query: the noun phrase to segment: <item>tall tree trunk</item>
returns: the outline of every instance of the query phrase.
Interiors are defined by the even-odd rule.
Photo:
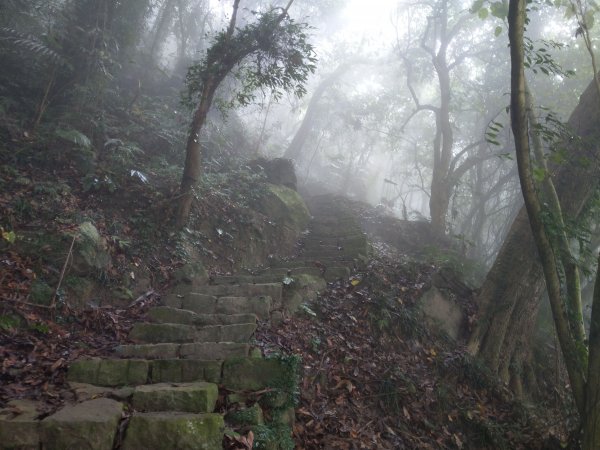
[[[526,17],[525,0],[510,0],[508,18],[511,61],[511,122],[514,138],[520,183],[529,222],[542,267],[556,331],[567,370],[575,403],[583,418],[585,410],[585,380],[584,361],[587,362],[578,346],[584,344],[584,340],[574,333],[561,287],[560,266],[562,255],[558,255],[543,219],[544,210],[538,189],[533,179],[532,156],[530,146],[529,125],[525,76],[524,71],[524,33]],[[549,178],[541,182],[545,189],[554,189],[554,185]],[[561,215],[560,220],[563,219],[559,204],[556,213]],[[565,277],[567,286],[570,281],[568,272]],[[544,164],[540,160],[537,164]]]
[[[217,88],[220,82],[213,77],[210,77],[205,81],[199,105],[195,111],[192,121],[186,147],[186,157],[182,179],[180,187],[180,196],[176,218],[176,225],[179,229],[187,223],[193,202],[194,195],[193,190],[198,181],[202,171],[201,160],[201,151],[200,134],[205,122]]]
[[[315,90],[312,96],[301,124],[298,130],[295,134],[289,146],[284,153],[284,158],[292,159],[298,161],[301,156],[305,144],[311,132],[315,122],[318,104],[323,96],[352,66],[356,62],[349,62],[341,65],[331,74],[325,78]]]
[[[515,347],[515,336],[527,335],[531,330],[530,325],[533,320],[524,320],[526,315],[536,316],[544,286],[543,273],[530,229],[525,208],[522,208],[513,223],[496,259],[481,288],[478,300],[480,311],[480,319],[470,339],[468,347],[471,352],[480,356],[494,372],[499,373],[501,361],[510,361]],[[595,143],[593,137],[600,135],[600,101],[594,82],[591,82],[581,97],[580,102],[571,115],[568,124],[575,134],[582,138],[582,145],[569,145],[569,160],[555,170],[555,186],[560,199],[565,217],[576,219],[585,207],[592,194],[597,187],[600,176],[600,145]]]

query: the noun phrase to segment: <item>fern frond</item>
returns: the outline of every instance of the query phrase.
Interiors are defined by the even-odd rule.
[[[51,48],[45,43],[33,36],[21,33],[14,29],[6,27],[0,27],[0,42],[6,42],[15,46],[11,50],[18,52],[21,51],[32,55],[39,58],[43,58],[52,63],[59,65],[65,65],[67,64],[63,57]]]

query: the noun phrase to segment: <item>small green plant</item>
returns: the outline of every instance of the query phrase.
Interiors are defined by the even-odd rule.
[[[0,232],[2,239],[10,244],[14,243],[16,239],[16,234],[12,231],[5,230],[4,228],[0,226]]]
[[[268,425],[260,425],[254,428],[254,433],[255,439],[253,448],[258,449],[268,449],[293,450],[295,445],[291,435],[291,431],[290,427],[284,424],[277,423],[273,423]]]
[[[19,327],[20,323],[19,319],[13,316],[7,315],[0,315],[0,330],[7,331],[15,329]]]
[[[311,348],[313,352],[317,353],[320,347],[322,342],[320,338],[318,337],[313,337],[310,342]]]
[[[32,324],[31,324],[29,328],[33,331],[35,331],[41,334],[48,334],[50,330],[47,324],[40,322]]]

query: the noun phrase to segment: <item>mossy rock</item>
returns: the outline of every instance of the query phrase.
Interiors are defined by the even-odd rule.
[[[295,446],[292,436],[292,429],[290,426],[280,423],[272,423],[274,424],[260,425],[253,428],[254,438],[255,438],[253,448],[259,450],[293,450]]]
[[[268,184],[267,193],[261,201],[260,205],[258,205],[258,209],[273,221],[277,223],[286,225],[300,231],[306,228],[310,219],[310,214],[301,196],[294,190],[281,185]]]
[[[64,286],[70,303],[74,305],[86,305],[98,294],[98,285],[93,281],[86,278],[75,276],[69,276],[65,278]]]
[[[236,427],[255,426],[264,424],[264,419],[263,412],[259,404],[255,403],[253,406],[239,409],[234,411],[228,412],[225,418],[227,422]]]
[[[122,415],[123,405],[113,400],[100,398],[73,405],[67,406],[45,419],[41,423],[41,439],[43,448],[60,450],[68,449],[111,450],[118,429],[118,425]]]
[[[51,304],[52,298],[54,294],[54,290],[47,284],[41,280],[37,279],[32,282],[30,293],[30,298],[33,303],[47,306]]]
[[[327,287],[327,283],[323,277],[306,274],[296,274],[291,276],[293,282],[286,286],[283,293],[282,304],[284,310],[291,313],[295,313],[299,308],[301,304],[316,300],[318,293],[324,291]]]
[[[295,357],[275,358],[266,359],[250,358],[232,358],[225,361],[223,365],[223,373],[222,384],[228,389],[238,391],[256,391],[267,388],[276,388],[277,392],[282,392],[289,400],[297,387],[297,365]]]
[[[221,450],[224,431],[224,419],[220,414],[192,414],[169,412],[159,413],[135,413],[130,420],[122,447],[123,450],[170,450],[174,449],[183,450]]]

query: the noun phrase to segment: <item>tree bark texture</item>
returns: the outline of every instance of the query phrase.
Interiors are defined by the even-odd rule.
[[[469,342],[469,350],[483,359],[495,373],[500,374],[501,366],[509,366],[520,336],[529,336],[539,308],[540,297],[544,290],[543,273],[524,206],[516,217],[493,265],[486,278],[479,294],[480,320]],[[593,192],[597,188],[600,174],[599,160],[600,154],[600,145],[594,143],[592,137],[600,134],[600,101],[593,81],[584,92],[568,123],[574,134],[583,139],[581,145],[569,145],[568,161],[555,169],[554,183],[566,218],[576,219],[584,209]],[[505,382],[507,370],[503,369]]]

